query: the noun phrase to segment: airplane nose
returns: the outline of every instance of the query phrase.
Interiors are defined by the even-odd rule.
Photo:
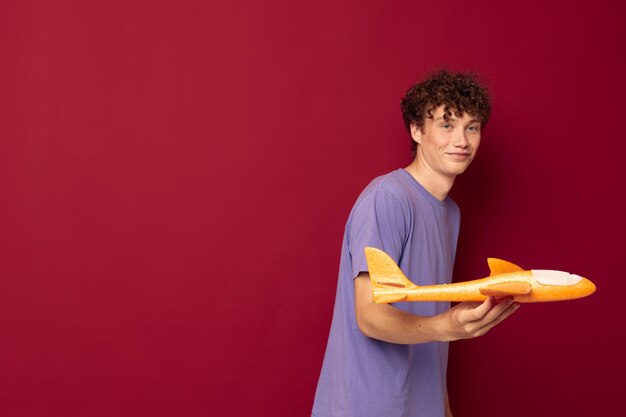
[[[582,281],[580,284],[582,287],[584,291],[584,295],[582,296],[587,296],[592,294],[596,291],[596,287],[594,283],[589,280],[585,278],[584,277]]]

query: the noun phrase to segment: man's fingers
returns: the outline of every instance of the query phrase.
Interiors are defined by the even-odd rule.
[[[473,310],[469,321],[477,321],[485,319],[489,322],[499,315],[507,308],[513,303],[513,299],[509,296],[505,297],[497,297],[490,296],[481,304]]]
[[[482,336],[495,326],[504,320],[519,308],[519,304],[513,302],[513,297],[507,297],[498,301],[492,297],[488,297],[482,304],[468,303],[462,303],[452,308],[454,320],[458,326],[457,330],[460,335],[458,338],[468,338]]]
[[[463,325],[472,323],[476,323],[481,327],[497,318],[499,315],[511,305],[513,301],[511,297],[509,297],[496,301],[494,297],[490,296],[481,304],[474,308],[464,311],[462,315],[459,316],[459,323]]]
[[[505,311],[513,304],[513,300],[510,296],[497,303],[494,299],[493,304],[495,305],[482,317],[483,325],[487,324],[495,320]]]
[[[489,331],[490,329],[494,327],[507,318],[512,314],[519,308],[520,304],[516,303],[512,303],[507,306],[507,308],[502,311],[492,320],[483,325],[478,331],[479,335],[483,335]],[[494,308],[492,311],[496,309]]]
[[[468,322],[481,320],[494,306],[494,301],[493,297],[488,297],[484,302],[477,307],[470,311],[468,315]]]

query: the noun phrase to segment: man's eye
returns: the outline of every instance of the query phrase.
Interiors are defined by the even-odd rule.
[[[479,131],[479,130],[478,126],[470,126],[469,125],[468,130],[473,131]]]
[[[444,124],[441,126],[445,129],[447,129],[451,128],[451,125],[450,124]]]

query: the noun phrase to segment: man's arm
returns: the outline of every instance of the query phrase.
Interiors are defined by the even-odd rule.
[[[446,387],[445,396],[445,417],[453,417],[450,406],[448,392],[447,388]]]
[[[505,298],[498,303],[492,296],[482,303],[467,302],[458,304],[444,313],[432,317],[412,315],[387,304],[378,304],[373,301],[371,281],[368,273],[362,272],[354,279],[356,317],[359,328],[366,336],[391,343],[404,344],[424,343],[434,341],[451,341],[482,336],[517,310],[519,304],[513,303],[511,298]]]

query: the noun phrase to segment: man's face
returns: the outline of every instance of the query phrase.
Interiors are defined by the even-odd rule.
[[[453,111],[451,117],[446,121],[444,117],[444,105],[432,110],[433,118],[425,118],[424,125],[421,129],[415,125],[411,125],[411,133],[413,138],[418,144],[416,156],[420,163],[435,173],[448,177],[455,177],[465,171],[475,156],[480,143],[481,131],[481,123],[466,113],[459,117],[455,116]]]

